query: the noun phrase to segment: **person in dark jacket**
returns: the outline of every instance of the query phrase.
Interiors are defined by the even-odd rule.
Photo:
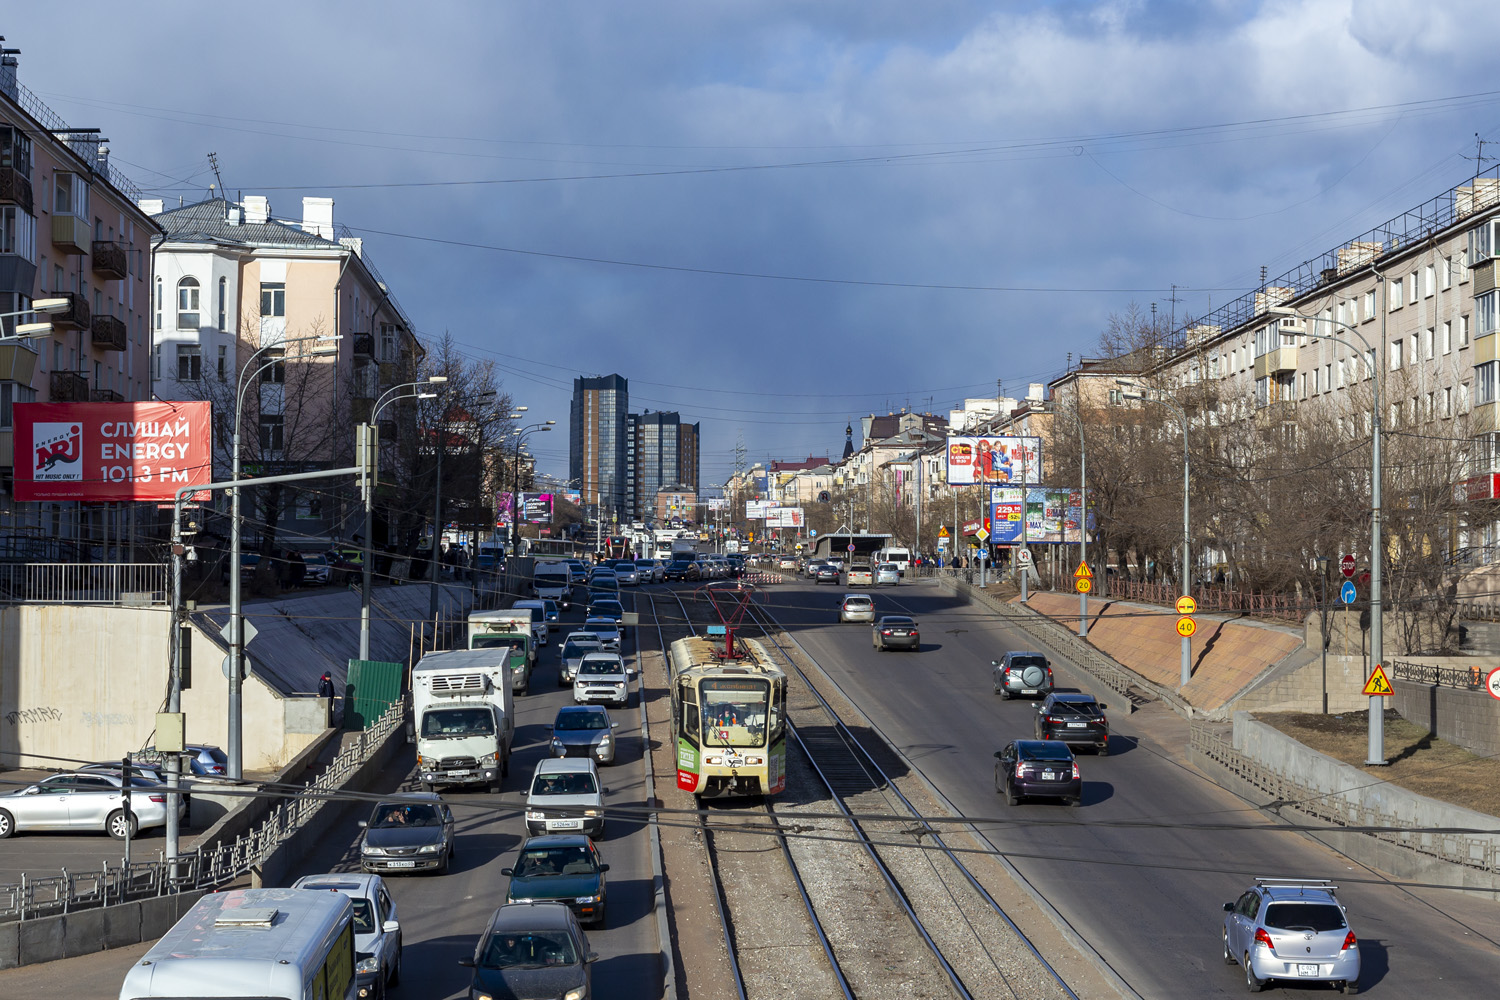
[[[331,699],[334,697],[334,685],[331,677],[331,673],[325,671],[320,679],[318,687],[318,697],[322,698]]]

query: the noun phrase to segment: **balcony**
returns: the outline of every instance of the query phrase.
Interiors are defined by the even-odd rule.
[[[353,356],[357,357],[374,358],[374,337],[370,334],[359,334],[353,338]]]
[[[92,247],[93,239],[92,228],[85,219],[70,215],[52,215],[52,243],[66,255],[80,255],[88,253]]]
[[[34,377],[40,355],[23,341],[0,344],[0,381],[8,381],[29,385]]]
[[[28,214],[33,214],[33,196],[31,182],[27,177],[14,167],[0,167],[0,203],[19,205]]]
[[[51,385],[50,400],[56,402],[89,402],[90,392],[88,381],[84,376],[71,372],[53,372],[51,376]]]
[[[78,292],[63,292],[54,296],[68,298],[71,303],[67,311],[51,314],[51,321],[55,329],[72,329],[83,330],[91,328],[91,311],[87,300]]]
[[[1285,346],[1270,351],[1255,359],[1255,379],[1261,379],[1279,373],[1297,370],[1298,358],[1298,348]]]
[[[90,391],[89,401],[94,402],[124,402],[125,400],[123,395],[117,391],[106,389],[94,389]]]
[[[91,244],[91,258],[94,272],[108,279],[121,280],[128,277],[128,251],[124,245],[116,241],[93,240]]]
[[[91,328],[91,343],[96,348],[105,350],[126,351],[128,344],[128,333],[125,321],[110,315],[102,314],[93,317]]]

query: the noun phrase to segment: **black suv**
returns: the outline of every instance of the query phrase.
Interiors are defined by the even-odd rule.
[[[667,581],[678,580],[698,580],[700,576],[700,570],[695,560],[675,559],[666,566],[664,577]]]
[[[1058,740],[1072,746],[1091,745],[1099,756],[1107,756],[1109,752],[1109,725],[1105,713],[1106,705],[1096,701],[1092,695],[1080,693],[1054,693],[1048,695],[1038,707],[1035,723],[1036,738],[1046,740]]]

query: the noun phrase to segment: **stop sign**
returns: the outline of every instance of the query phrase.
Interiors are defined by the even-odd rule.
[[[1340,561],[1340,568],[1343,575],[1347,578],[1352,578],[1354,574],[1356,566],[1355,557],[1351,554],[1345,554]]]

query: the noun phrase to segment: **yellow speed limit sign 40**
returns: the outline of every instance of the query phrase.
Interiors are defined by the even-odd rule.
[[[1077,578],[1075,581],[1075,588],[1078,593],[1083,594],[1091,593],[1092,585],[1090,578]]]
[[[1184,616],[1193,614],[1198,609],[1195,600],[1190,596],[1185,595],[1178,598],[1175,605],[1177,613]]]
[[[1193,618],[1184,616],[1178,619],[1176,627],[1179,634],[1184,637],[1191,637],[1196,631],[1196,623]]]

